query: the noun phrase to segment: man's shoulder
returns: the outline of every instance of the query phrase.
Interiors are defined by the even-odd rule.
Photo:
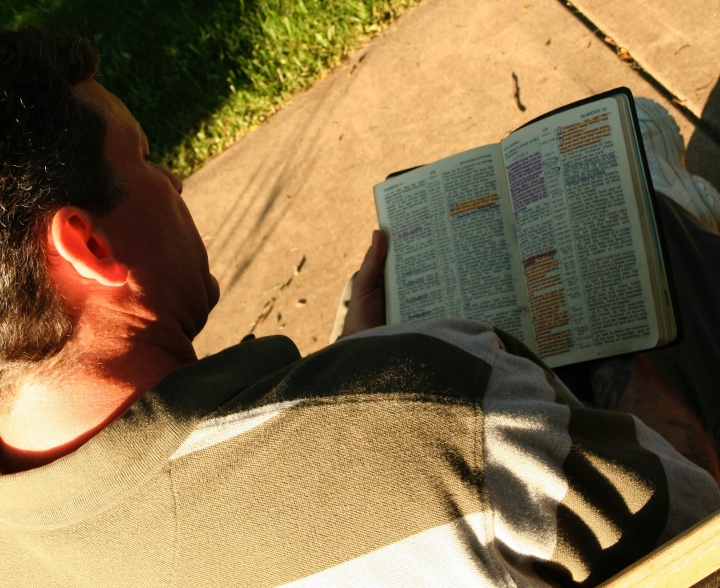
[[[337,400],[356,394],[377,395],[411,393],[479,403],[496,366],[518,361],[542,381],[547,370],[540,361],[513,339],[485,324],[469,321],[447,320],[411,325],[398,325],[373,329],[342,340],[304,358],[294,355],[294,346],[286,338],[259,338],[245,342],[214,357],[212,363],[202,367],[212,378],[223,372],[231,372],[246,383],[231,403],[234,409],[255,409],[263,405],[314,399]],[[252,374],[242,376],[248,369]]]
[[[436,321],[417,325],[402,325],[375,329],[344,339],[305,358],[282,362],[280,367],[257,378],[242,375],[252,358],[261,356],[266,348],[278,343],[263,339],[249,340],[212,365],[219,370],[212,378],[237,382],[236,393],[205,419],[174,455],[179,457],[194,453],[221,440],[244,444],[244,435],[254,431],[272,431],[275,436],[286,430],[281,423],[292,422],[294,428],[319,430],[320,423],[327,423],[346,431],[354,426],[355,433],[363,435],[363,427],[374,426],[361,414],[393,414],[394,423],[412,429],[425,427],[438,413],[434,406],[441,406],[450,419],[476,419],[500,404],[498,400],[509,394],[516,405],[524,399],[538,411],[536,400],[541,396],[546,405],[555,405],[557,392],[552,385],[552,374],[525,349],[507,349],[518,342],[496,332],[490,325],[468,321]],[[507,373],[515,374],[515,380],[508,384]],[[445,433],[437,427],[438,443]],[[523,395],[515,394],[515,388],[522,389]],[[232,375],[221,375],[222,370],[229,371]]]

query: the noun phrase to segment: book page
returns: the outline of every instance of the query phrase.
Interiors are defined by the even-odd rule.
[[[385,181],[374,188],[380,226],[389,238],[389,249],[386,264],[387,323],[418,321],[441,317],[468,318],[492,323],[524,341],[532,332],[527,307],[527,300],[516,293],[515,282],[522,284],[522,270],[514,241],[511,208],[499,146],[495,145],[468,151],[416,169]]]
[[[521,253],[537,344],[536,352],[552,366],[631,351],[640,347],[652,347],[658,340],[645,249],[621,120],[620,103],[612,97],[563,112],[518,130],[502,143]]]

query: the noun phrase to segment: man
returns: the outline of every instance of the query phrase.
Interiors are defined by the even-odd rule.
[[[2,356],[0,516],[0,586],[301,586],[380,585],[446,586],[568,584],[595,585],[719,507],[720,493],[712,478],[630,414],[584,408],[551,372],[514,340],[482,324],[454,321],[365,330],[382,322],[382,290],[379,285],[385,244],[377,233],[359,273],[345,327],[347,338],[304,360],[286,337],[250,340],[198,361],[191,344],[218,298],[218,286],[209,271],[205,250],[181,197],[182,183],[148,158],[148,141],[126,107],[94,80],[98,58],[85,40],[31,31],[0,32],[0,142],[3,166],[0,216],[3,305],[0,313]]]

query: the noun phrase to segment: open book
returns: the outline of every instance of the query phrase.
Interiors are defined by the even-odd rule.
[[[389,240],[385,280],[388,323],[420,321],[440,317],[463,317],[491,323],[524,342],[551,367],[652,348],[672,342],[678,336],[666,264],[653,207],[654,198],[631,93],[624,87],[555,110],[513,132],[498,144],[479,147],[391,177],[374,188],[379,223]]]

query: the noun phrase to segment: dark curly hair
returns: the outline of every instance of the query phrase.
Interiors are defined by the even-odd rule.
[[[103,147],[106,125],[103,115],[74,91],[74,84],[94,78],[99,64],[99,55],[87,39],[69,34],[26,28],[18,30],[0,30],[0,372],[14,362],[35,362],[55,356],[64,346],[73,333],[73,318],[48,277],[46,238],[53,214],[64,205],[76,205],[98,215],[111,210],[124,192],[123,181],[104,156]]]

